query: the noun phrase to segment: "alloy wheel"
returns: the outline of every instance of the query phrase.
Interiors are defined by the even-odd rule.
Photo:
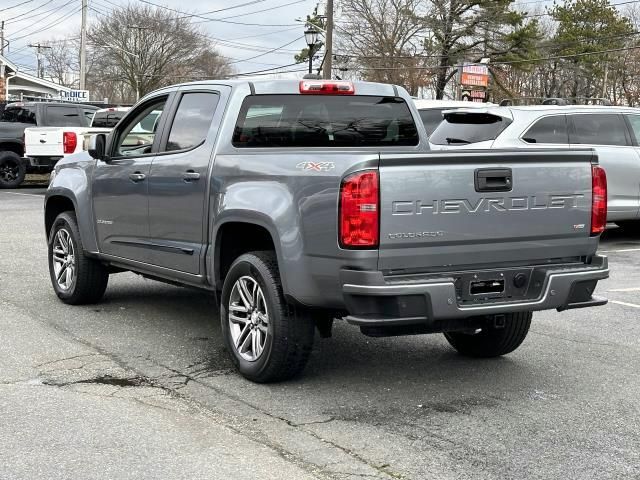
[[[14,181],[19,178],[20,168],[19,164],[10,160],[5,160],[5,162],[0,165],[0,179],[5,182],[9,183]]]
[[[234,284],[229,298],[228,315],[229,327],[234,348],[241,357],[248,361],[255,361],[263,354],[268,335],[269,314],[263,292],[257,281],[249,276],[241,276]]]
[[[66,291],[70,289],[75,281],[76,270],[75,255],[75,251],[72,238],[70,234],[66,229],[62,228],[56,232],[53,243],[52,250],[52,258],[54,270],[55,280],[58,286],[61,290]]]

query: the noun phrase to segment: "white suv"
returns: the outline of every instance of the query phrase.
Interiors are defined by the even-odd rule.
[[[597,106],[501,106],[478,109],[458,109],[444,113],[444,118],[429,138],[432,149],[437,150],[457,148],[472,149],[503,148],[541,148],[550,147],[593,148],[597,153],[599,161],[606,171],[608,186],[608,220],[622,225],[640,230],[640,109],[625,107]]]

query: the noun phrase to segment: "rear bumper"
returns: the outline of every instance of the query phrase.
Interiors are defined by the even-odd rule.
[[[534,267],[532,271],[540,278],[540,286],[535,297],[516,301],[503,298],[498,298],[470,304],[462,304],[453,275],[414,277],[384,277],[381,272],[369,272],[342,270],[341,275],[343,294],[349,315],[344,318],[350,323],[362,326],[394,326],[430,323],[442,320],[462,319],[471,317],[516,312],[555,309],[559,311],[607,304],[607,300],[592,296],[598,280],[607,279],[609,274],[607,257],[595,255],[589,265],[545,266]],[[501,270],[494,270],[498,275]]]
[[[52,171],[56,164],[62,157],[24,157],[21,159],[25,167],[27,172],[33,173],[38,172],[42,172],[47,173]]]

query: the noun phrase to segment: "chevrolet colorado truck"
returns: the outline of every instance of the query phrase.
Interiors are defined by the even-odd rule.
[[[389,84],[310,80],[206,81],[167,87],[147,95],[127,113],[110,134],[91,136],[88,151],[65,158],[56,165],[44,203],[50,275],[56,295],[69,305],[96,302],[103,296],[110,274],[129,270],[155,280],[205,289],[216,296],[223,340],[240,374],[256,382],[280,381],[300,373],[308,360],[315,333],[329,337],[334,319],[343,319],[371,337],[442,332],[460,354],[476,357],[496,357],[515,351],[527,335],[534,310],[561,310],[602,305],[607,301],[592,295],[598,280],[608,278],[607,258],[595,253],[606,218],[606,178],[592,150],[529,150],[430,152],[424,127],[407,91]],[[155,114],[159,121],[145,143],[128,141],[142,123]]]
[[[15,102],[7,105],[0,116],[0,188],[14,188],[23,183],[26,173],[50,173],[60,156],[43,156],[37,155],[33,158],[25,155],[25,130],[31,127],[87,127],[97,107],[79,104],[55,102]],[[64,138],[64,151],[70,150],[71,142],[77,140],[74,133],[73,139],[70,135]]]

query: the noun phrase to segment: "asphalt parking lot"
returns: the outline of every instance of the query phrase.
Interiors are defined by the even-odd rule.
[[[338,323],[332,339],[317,338],[313,355],[302,379],[275,385],[255,385],[235,374],[223,349],[214,301],[200,292],[150,281],[129,273],[113,275],[102,304],[74,308],[59,302],[49,284],[42,210],[44,188],[33,186],[0,193],[0,438],[0,478],[262,478],[505,479],[640,479],[640,239],[613,228],[606,233],[600,249],[609,255],[612,277],[598,286],[598,293],[611,299],[605,307],[563,312],[536,312],[529,336],[516,352],[501,359],[471,360],[458,356],[441,335],[374,339],[362,336],[356,328]]]

